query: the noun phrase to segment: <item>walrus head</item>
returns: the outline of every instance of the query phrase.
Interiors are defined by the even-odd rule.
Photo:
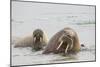
[[[41,42],[43,38],[43,31],[39,29],[36,29],[33,33],[33,38],[34,42]]]
[[[42,45],[43,37],[43,31],[40,29],[36,29],[33,33],[33,47],[35,50],[39,50],[42,49]]]
[[[62,52],[66,54],[67,54],[69,50],[71,50],[73,46],[73,42],[72,37],[68,34],[63,34],[58,40],[57,46],[56,50],[61,53]]]

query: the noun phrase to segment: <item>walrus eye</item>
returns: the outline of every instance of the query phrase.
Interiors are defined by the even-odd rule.
[[[66,35],[70,38],[72,37],[70,35]]]
[[[70,37],[70,35],[66,35],[69,37]]]
[[[35,37],[36,37],[36,35],[32,36]]]

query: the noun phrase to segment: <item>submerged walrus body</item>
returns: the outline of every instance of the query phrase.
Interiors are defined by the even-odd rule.
[[[39,50],[43,49],[44,46],[47,45],[47,41],[46,34],[40,29],[36,29],[33,33],[32,35],[28,36],[25,37],[16,42],[14,47],[31,47],[35,50]]]
[[[79,39],[77,34],[73,29],[69,28],[64,28],[64,29],[56,33],[50,40],[47,46],[43,52],[43,54],[54,53],[65,53],[63,54],[71,53],[75,53],[79,51],[80,50],[80,46]]]

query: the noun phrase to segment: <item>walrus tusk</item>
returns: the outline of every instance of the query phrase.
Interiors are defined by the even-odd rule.
[[[42,42],[42,38],[40,36],[40,42]]]
[[[65,53],[67,53],[69,46],[69,44],[68,44],[65,50]]]
[[[71,38],[71,43],[72,41],[70,48],[71,50],[73,47],[73,40]]]
[[[57,50],[60,48],[63,42],[62,40],[57,48]]]
[[[36,41],[36,37],[34,37],[34,43]]]
[[[71,44],[69,49],[72,49],[73,47],[73,39],[71,39],[71,38],[67,36],[71,41]]]

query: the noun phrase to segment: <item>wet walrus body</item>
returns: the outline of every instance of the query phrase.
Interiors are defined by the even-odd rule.
[[[33,33],[33,35],[29,36],[27,36],[23,38],[16,42],[16,43],[14,47],[31,47],[35,50],[39,50],[43,49],[44,46],[47,45],[47,40],[46,36],[42,30],[40,29],[36,29]]]
[[[64,28],[64,29],[56,33],[50,40],[48,44],[43,53],[43,54],[54,53],[62,53],[66,54],[71,53],[77,53],[80,49],[80,45],[77,33],[72,29],[70,28]]]

